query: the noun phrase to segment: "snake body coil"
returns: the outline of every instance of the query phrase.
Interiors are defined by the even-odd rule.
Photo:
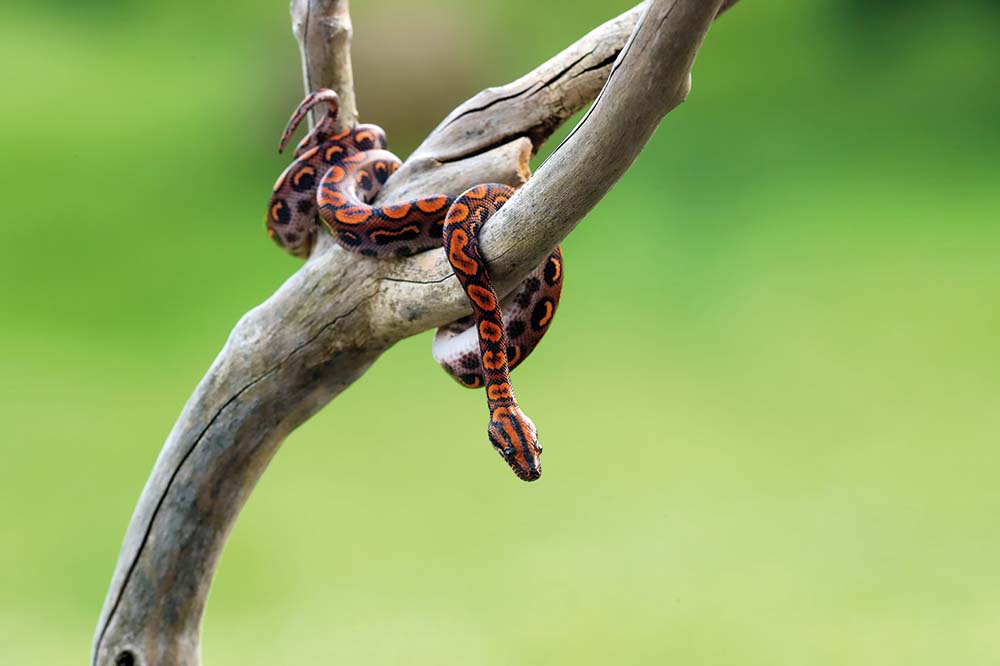
[[[563,285],[562,253],[558,247],[507,297],[501,302],[478,248],[478,232],[515,191],[501,184],[479,184],[456,198],[438,195],[382,206],[371,206],[382,186],[399,167],[399,159],[387,150],[386,134],[375,125],[359,125],[347,131],[333,132],[339,105],[335,91],[321,90],[307,96],[294,113],[281,140],[281,150],[310,108],[325,103],[329,110],[295,149],[295,159],[276,181],[268,210],[267,227],[269,236],[281,247],[297,257],[308,257],[320,228],[316,214],[343,247],[370,257],[400,257],[442,246],[468,298],[474,314],[438,328],[433,345],[434,358],[457,381],[468,388],[485,388],[490,415],[488,434],[493,446],[521,480],[538,479],[541,473],[536,427],[517,405],[509,374],[535,349],[554,318]]]

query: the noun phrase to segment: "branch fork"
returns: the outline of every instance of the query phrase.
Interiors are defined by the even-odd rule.
[[[430,251],[398,261],[375,261],[347,252],[323,234],[308,261],[263,303],[244,315],[184,408],[167,439],[132,516],[98,625],[92,655],[94,666],[197,665],[200,661],[200,626],[205,602],[224,543],[251,491],[287,435],[353,383],[394,342],[470,313],[467,301],[442,251]],[[666,113],[686,99],[693,60],[714,18],[737,0],[650,0],[605,23],[533,71],[507,85],[482,91],[451,112],[384,186],[380,202],[436,194],[456,195],[481,182],[501,182],[521,188],[482,231],[481,247],[501,295],[508,292],[572,231],[631,165]],[[347,0],[292,0],[292,26],[301,48],[306,91],[326,86],[339,92],[343,128],[358,121],[350,60],[351,24]],[[529,180],[528,159],[558,126],[597,96],[590,112]]]

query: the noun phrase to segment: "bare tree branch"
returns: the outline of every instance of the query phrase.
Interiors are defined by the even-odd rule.
[[[690,88],[690,68],[714,13],[704,13],[719,6],[719,2],[700,3],[652,2],[610,72],[610,76],[590,112],[542,166],[537,174],[493,217],[480,235],[483,252],[500,293],[507,293],[562,240],[627,170],[657,127],[661,118],[685,99]],[[465,298],[443,253],[434,251],[400,262],[385,276],[392,282],[381,291],[374,310],[376,329],[403,330],[404,337],[445,323],[468,312]],[[396,284],[397,280],[409,286],[404,289]]]
[[[454,109],[411,155],[380,195],[380,200],[390,201],[408,198],[419,191],[411,186],[415,174],[434,171],[445,164],[462,164],[466,159],[518,138],[526,138],[531,141],[533,153],[570,117],[593,99],[606,81],[613,64],[634,28],[643,8],[641,4],[598,27],[533,71],[510,83],[482,91]],[[718,15],[735,5],[738,0],[724,0]],[[521,183],[498,180],[515,186]]]
[[[356,125],[358,114],[354,90],[350,47],[353,32],[348,0],[291,0],[290,10],[293,32],[299,44],[302,61],[303,80],[306,94],[321,88],[329,88],[337,91],[340,98],[340,112],[337,119],[338,129],[342,130]],[[310,127],[312,123],[312,114],[310,114]]]
[[[467,302],[439,249],[400,261],[372,261],[327,242],[266,301],[246,314],[235,326],[230,338],[186,405],[165,444],[140,499],[126,535],[95,637],[93,663],[103,666],[198,664],[199,632],[205,600],[226,539],[244,503],[285,437],[364,373],[380,354],[396,341],[469,312]],[[387,184],[386,198],[439,193],[456,194],[480,181],[525,182],[528,156],[553,130],[608,83],[589,114],[483,231],[483,251],[502,291],[508,290],[564,238],[628,168],[666,113],[686,98],[692,61],[714,16],[735,0],[653,0],[603,25],[531,73],[504,87],[482,92],[449,115]],[[307,83],[331,86],[341,92],[343,108],[354,110],[348,50],[350,27],[346,1],[294,0],[292,14],[305,56]],[[318,24],[323,35],[318,43],[313,26]]]

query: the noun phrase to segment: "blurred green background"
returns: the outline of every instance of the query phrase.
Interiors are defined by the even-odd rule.
[[[533,486],[518,482],[488,446],[481,394],[456,388],[430,358],[430,332],[395,346],[351,389],[289,438],[253,495],[226,549],[205,617],[203,653],[206,664],[568,664],[984,664],[1000,662],[1000,491],[997,484],[1000,436],[1000,105],[996,3],[745,0],[714,27],[695,66],[693,94],[663,125],[632,169],[566,243],[568,284],[554,329],[516,378],[519,397],[543,433],[545,477]],[[268,192],[285,161],[275,151],[278,135],[301,94],[300,67],[284,1],[52,1],[0,8],[0,182],[4,183],[0,261],[0,438],[0,663],[83,664],[132,508],[174,419],[240,315],[270,294],[299,264],[273,247],[262,231]],[[629,2],[387,1],[354,3],[355,67],[362,120],[382,124],[403,156],[455,105],[483,87],[509,81],[622,10]],[[443,411],[456,430],[441,430]]]

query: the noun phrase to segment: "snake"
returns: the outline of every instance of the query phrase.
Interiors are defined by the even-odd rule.
[[[507,296],[501,300],[479,249],[478,234],[493,215],[515,194],[515,188],[499,183],[478,184],[456,197],[440,194],[384,205],[372,205],[377,195],[401,165],[400,159],[389,151],[385,131],[376,125],[358,124],[346,130],[337,130],[339,103],[336,91],[321,89],[307,95],[293,112],[278,146],[282,153],[296,129],[312,108],[323,105],[326,110],[294,150],[292,162],[278,178],[272,192],[266,218],[267,233],[277,245],[295,257],[307,258],[324,227],[345,250],[376,259],[394,259],[441,247],[468,299],[472,313],[438,328],[431,349],[437,363],[463,387],[485,390],[490,417],[487,432],[490,443],[519,479],[532,482],[542,475],[537,427],[518,405],[509,374],[534,351],[552,323],[563,287],[563,253],[558,246]]]

